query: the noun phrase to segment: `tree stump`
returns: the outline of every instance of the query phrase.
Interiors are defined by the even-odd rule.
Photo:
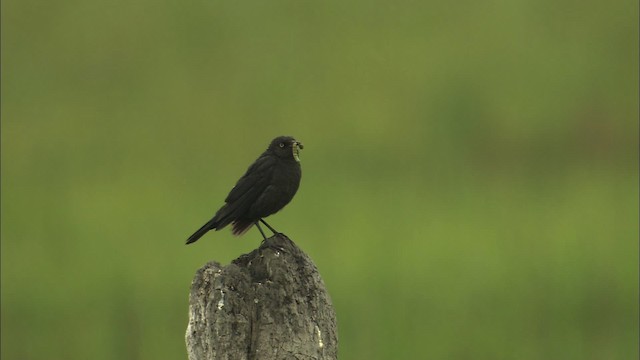
[[[223,267],[218,262],[210,262],[197,271],[191,286],[189,305],[189,321],[186,334],[187,351],[190,360],[246,359],[251,360],[300,359],[337,360],[337,330],[335,312],[327,291],[316,267],[308,256],[283,234],[278,234],[264,241],[259,248],[234,260],[231,264]]]

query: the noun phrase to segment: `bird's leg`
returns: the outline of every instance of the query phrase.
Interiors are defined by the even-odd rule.
[[[258,220],[263,223],[265,225],[272,231],[274,235],[277,235],[282,234],[276,230],[267,223],[262,219]]]
[[[276,245],[271,242],[267,242],[266,236],[262,244],[266,244],[267,247],[271,248],[277,252],[281,252],[286,253],[287,251],[283,248]],[[265,225],[273,232],[274,236],[276,235],[280,235],[282,234],[278,232],[267,223],[264,220],[260,219],[259,222],[261,222]],[[257,225],[264,237],[264,234],[260,228],[257,221],[255,224]]]
[[[262,235],[264,239],[265,242],[267,239],[266,235],[265,234],[261,228],[259,224],[260,223],[256,221],[255,224],[258,229]]]

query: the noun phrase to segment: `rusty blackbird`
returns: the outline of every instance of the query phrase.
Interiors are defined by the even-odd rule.
[[[304,147],[302,143],[289,136],[281,136],[273,139],[269,146],[248,169],[245,174],[241,177],[225,199],[225,203],[208,222],[187,239],[186,244],[195,242],[211,229],[220,230],[231,223],[233,235],[242,235],[255,224],[265,240],[265,235],[259,224],[260,221],[275,234],[279,233],[262,219],[277,212],[290,202],[298,189],[301,178],[301,170],[299,152]]]

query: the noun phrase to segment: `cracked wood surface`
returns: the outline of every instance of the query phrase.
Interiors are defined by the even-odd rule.
[[[242,255],[225,267],[216,262],[210,262],[197,271],[191,286],[189,305],[189,320],[186,336],[187,351],[190,360],[244,359],[250,360],[301,359],[337,360],[337,328],[334,308],[317,268],[308,256],[282,233],[268,239],[257,249],[248,254]]]

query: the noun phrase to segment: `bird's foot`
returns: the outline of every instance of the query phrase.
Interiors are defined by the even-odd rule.
[[[278,237],[282,236],[287,239],[289,239],[282,233],[277,233],[273,235],[275,236],[263,240],[260,247],[264,249],[267,248],[274,250],[276,253],[280,252],[285,253],[289,252],[279,243],[283,242],[281,240],[277,240]]]

